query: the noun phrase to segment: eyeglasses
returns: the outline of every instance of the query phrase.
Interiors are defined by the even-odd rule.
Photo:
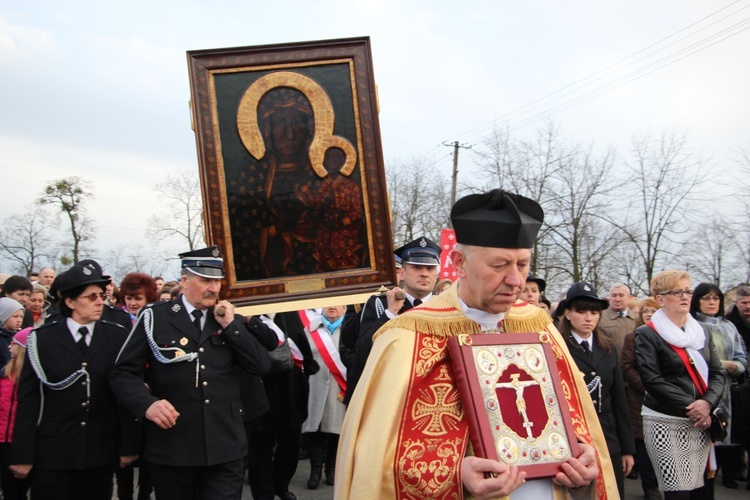
[[[659,295],[665,296],[666,295],[671,295],[674,297],[678,298],[682,298],[683,296],[692,297],[693,293],[695,293],[691,290],[686,290],[674,289],[676,290],[672,290],[661,293]]]
[[[716,301],[716,302],[720,301],[720,298],[716,296],[709,296],[708,295],[701,297],[700,300],[707,301]]]
[[[95,292],[88,295],[86,295],[80,296],[87,299],[91,302],[95,302],[99,297],[103,300],[107,299],[106,298],[106,294],[102,292],[98,293]]]

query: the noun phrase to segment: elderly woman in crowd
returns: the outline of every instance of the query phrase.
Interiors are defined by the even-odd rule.
[[[689,499],[692,491],[704,488],[704,475],[712,448],[710,438],[711,413],[718,404],[722,396],[725,380],[721,362],[710,336],[702,325],[689,314],[692,292],[689,272],[671,270],[659,273],[651,280],[651,291],[661,308],[651,317],[651,323],[636,330],[636,363],[643,385],[646,391],[642,408],[644,441],[650,458],[654,466],[660,488],[664,491],[666,500]],[[711,491],[704,491],[695,493],[712,499]]]
[[[622,373],[615,348],[601,332],[598,327],[602,311],[608,307],[608,301],[599,298],[592,284],[585,282],[574,283],[567,293],[567,299],[560,305],[565,310],[558,326],[559,331],[566,340],[573,359],[583,375],[588,387],[604,433],[614,470],[620,497],[624,498],[624,477],[629,474],[634,464],[635,445],[631,428],[627,415],[627,404]]]
[[[120,296],[122,297],[123,307],[130,315],[133,322],[135,322],[139,311],[146,305],[158,300],[157,282],[150,276],[143,273],[129,273],[123,279],[120,286]],[[132,500],[135,493],[133,485],[134,477],[134,466],[140,466],[138,494],[137,498],[141,500],[148,499],[153,488],[153,483],[148,467],[144,467],[142,459],[126,467],[116,470],[118,500]]]
[[[343,403],[343,397],[346,391],[346,370],[338,352],[339,340],[347,306],[331,306],[323,308],[322,315],[310,320],[310,326],[306,333],[314,358],[320,366],[319,372],[309,378],[310,389],[308,401],[308,416],[302,427],[302,432],[307,434],[311,471],[307,486],[311,489],[316,489],[320,483],[323,465],[325,462],[325,483],[332,486],[334,482],[336,452],[346,407]]]
[[[34,321],[33,326],[36,327],[44,324],[46,317],[46,312],[45,307],[47,295],[47,290],[44,286],[34,283],[32,291],[27,301],[26,308],[32,315]]]
[[[636,468],[639,474],[645,500],[658,500],[662,498],[658,488],[658,484],[654,470],[646,449],[643,436],[643,425],[641,411],[645,390],[636,366],[635,355],[635,331],[629,333],[625,336],[621,358],[623,375],[626,385],[626,394],[628,403],[629,415],[634,435],[636,448]],[[659,304],[652,296],[640,302],[638,307],[639,313],[636,319],[636,328],[649,323],[653,315],[659,308]]]
[[[727,380],[719,405],[729,418],[728,432],[725,441],[716,443],[717,467],[722,469],[722,478],[724,486],[734,489],[739,488],[736,479],[741,458],[742,449],[734,436],[737,423],[733,419],[732,389],[741,381],[746,370],[747,358],[741,337],[736,327],[730,322],[724,318],[724,295],[718,287],[712,284],[702,283],[696,287],[692,300],[690,312],[694,318],[707,327],[727,375]]]
[[[124,309],[130,314],[134,322],[139,311],[147,304],[155,302],[159,299],[157,285],[154,279],[149,275],[142,273],[129,273],[123,279],[120,286],[120,296],[122,299]]]

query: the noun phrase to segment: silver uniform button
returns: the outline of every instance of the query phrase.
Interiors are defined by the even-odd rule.
[[[205,380],[202,384],[204,387],[208,385],[208,382],[206,381]]]
[[[199,350],[199,352],[202,352],[200,353],[204,352],[204,348],[202,347],[200,347]]]
[[[207,405],[211,402],[209,401],[211,400],[207,399],[203,402]]]

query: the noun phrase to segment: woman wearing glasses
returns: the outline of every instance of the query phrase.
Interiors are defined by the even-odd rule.
[[[31,495],[35,500],[56,499],[110,499],[112,492],[112,478],[115,467],[129,463],[138,452],[139,441],[121,438],[133,431],[134,420],[119,412],[117,402],[109,386],[108,377],[128,333],[121,325],[100,320],[104,304],[104,289],[110,279],[85,266],[75,265],[59,277],[60,310],[63,318],[40,327],[28,336],[26,356],[19,383],[17,409],[10,469],[16,478],[31,477]]]
[[[661,489],[665,492],[665,500],[689,499],[693,490],[703,490],[694,493],[693,498],[713,498],[712,493],[704,488],[704,472],[712,454],[709,432],[711,420],[710,415],[721,399],[725,380],[720,359],[705,328],[689,314],[693,292],[690,286],[690,276],[687,272],[671,270],[659,273],[651,280],[651,291],[661,308],[652,316],[651,321],[636,330],[636,363],[646,392],[642,408],[644,440]]]
[[[734,324],[724,318],[724,295],[718,287],[712,284],[702,283],[696,287],[691,304],[691,315],[708,328],[719,356],[727,375],[726,383],[719,405],[729,418],[728,433],[725,441],[716,443],[717,468],[722,468],[722,479],[724,486],[733,489],[738,489],[738,484],[735,478],[739,472],[742,449],[736,437],[737,422],[732,419],[732,391],[742,380],[746,370],[747,358],[741,337]]]

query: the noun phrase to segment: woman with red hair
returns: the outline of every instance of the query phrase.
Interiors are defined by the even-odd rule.
[[[155,280],[149,275],[142,273],[129,273],[122,281],[120,288],[120,295],[123,300],[123,307],[130,315],[134,323],[138,313],[146,304],[158,301],[158,292]]]
[[[131,316],[134,324],[139,311],[146,305],[157,301],[159,297],[156,281],[149,275],[142,273],[129,273],[123,279],[120,286],[120,296],[122,300],[122,306]],[[148,499],[153,488],[150,473],[147,466],[143,464],[142,460],[138,460],[133,464],[116,470],[117,487],[119,500],[132,500],[134,493],[133,483],[134,479],[134,466],[139,466],[140,470],[139,477],[138,500]]]

